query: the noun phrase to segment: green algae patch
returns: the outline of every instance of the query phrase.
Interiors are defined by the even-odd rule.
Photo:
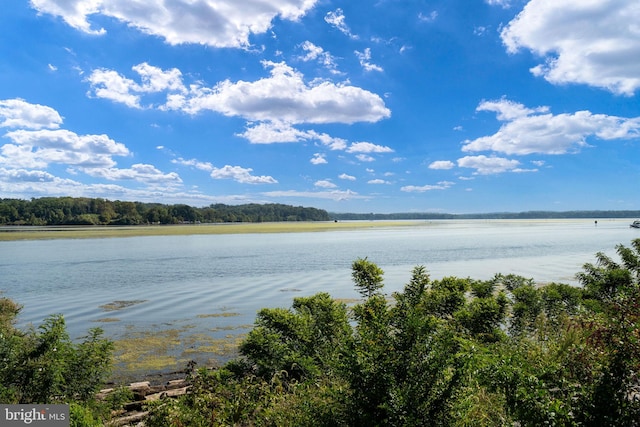
[[[199,314],[195,317],[200,318],[214,318],[233,317],[239,316],[242,314],[235,312],[224,312],[222,313],[201,314]]]
[[[112,302],[98,306],[104,311],[115,311],[119,310],[135,305],[147,302],[147,300],[117,300]]]
[[[187,362],[177,358],[174,354],[181,345],[180,334],[184,331],[179,329],[128,332],[124,337],[115,341],[115,362],[122,367],[124,371],[142,371],[146,372],[170,369],[177,369],[179,364]]]
[[[205,354],[210,354],[221,357],[228,358],[237,354],[238,348],[246,336],[245,334],[229,334],[222,338],[215,338],[201,334],[199,335],[193,335],[191,338],[195,340],[194,344],[185,349],[183,353],[184,356],[197,354],[201,356]]]
[[[102,318],[94,320],[94,322],[105,323],[118,322],[121,320],[118,318],[106,317],[108,318]]]
[[[186,325],[170,328],[159,328],[156,324],[145,330],[137,330],[133,325],[127,325],[126,332],[121,338],[114,340],[115,347],[114,360],[118,376],[132,377],[158,372],[167,372],[183,370],[191,360],[200,365],[213,366],[237,356],[239,347],[246,334],[242,333],[231,333],[237,329],[246,330],[250,325],[233,326],[208,329],[204,332],[193,331],[194,325]],[[216,333],[221,331],[231,332],[223,336]]]

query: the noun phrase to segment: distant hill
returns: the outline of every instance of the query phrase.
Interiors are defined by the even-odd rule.
[[[605,211],[599,210],[591,210],[589,211],[530,211],[513,213],[511,212],[506,212],[467,214],[425,213],[395,213],[387,214],[365,213],[330,213],[331,218],[338,220],[426,220],[451,219],[553,219],[576,218],[589,218],[593,219],[606,218],[640,218],[640,210],[633,210],[617,211],[609,210]]]

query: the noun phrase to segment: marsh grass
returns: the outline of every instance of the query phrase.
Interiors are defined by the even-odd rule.
[[[202,235],[233,234],[317,232],[341,230],[348,230],[387,227],[405,227],[424,223],[424,221],[350,221],[346,222],[284,222],[262,223],[232,223],[210,224],[175,225],[114,226],[53,226],[43,227],[21,226],[1,227],[0,232],[0,241],[52,239],[101,238],[133,237],[142,236]]]

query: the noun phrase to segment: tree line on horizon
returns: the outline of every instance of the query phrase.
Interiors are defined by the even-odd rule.
[[[461,214],[438,213],[420,212],[388,213],[387,214],[377,213],[337,213],[331,212],[330,215],[333,219],[340,220],[438,220],[447,219],[451,220],[458,219],[577,219],[585,218],[590,219],[617,218],[640,218],[640,210],[573,210],[571,211],[534,211],[512,212],[477,213]]]
[[[253,222],[307,221],[327,221],[331,219],[325,210],[307,207],[278,204],[249,204],[235,205],[215,204],[205,207],[194,207],[184,204],[168,204],[121,201],[112,201],[100,198],[46,197],[28,200],[12,199],[0,199],[0,225],[23,225],[40,226],[63,225],[122,225],[206,223]]]
[[[394,213],[339,213],[317,208],[279,204],[261,204],[255,203],[236,205],[214,204],[204,207],[195,207],[184,204],[171,204],[149,203],[80,197],[42,197],[29,200],[5,198],[0,200],[0,225],[26,225],[39,226],[62,225],[130,225],[155,224],[212,223],[247,222],[316,221],[381,220],[503,219],[616,218],[640,218],[640,210],[539,211],[463,214],[416,212]]]

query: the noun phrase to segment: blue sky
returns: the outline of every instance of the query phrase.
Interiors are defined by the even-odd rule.
[[[318,207],[334,212],[431,212],[468,213],[533,210],[640,209],[640,8],[636,2],[621,0],[377,0],[188,0],[15,0],[4,3],[0,18],[0,198],[79,196],[205,206],[214,203],[279,203]]]

